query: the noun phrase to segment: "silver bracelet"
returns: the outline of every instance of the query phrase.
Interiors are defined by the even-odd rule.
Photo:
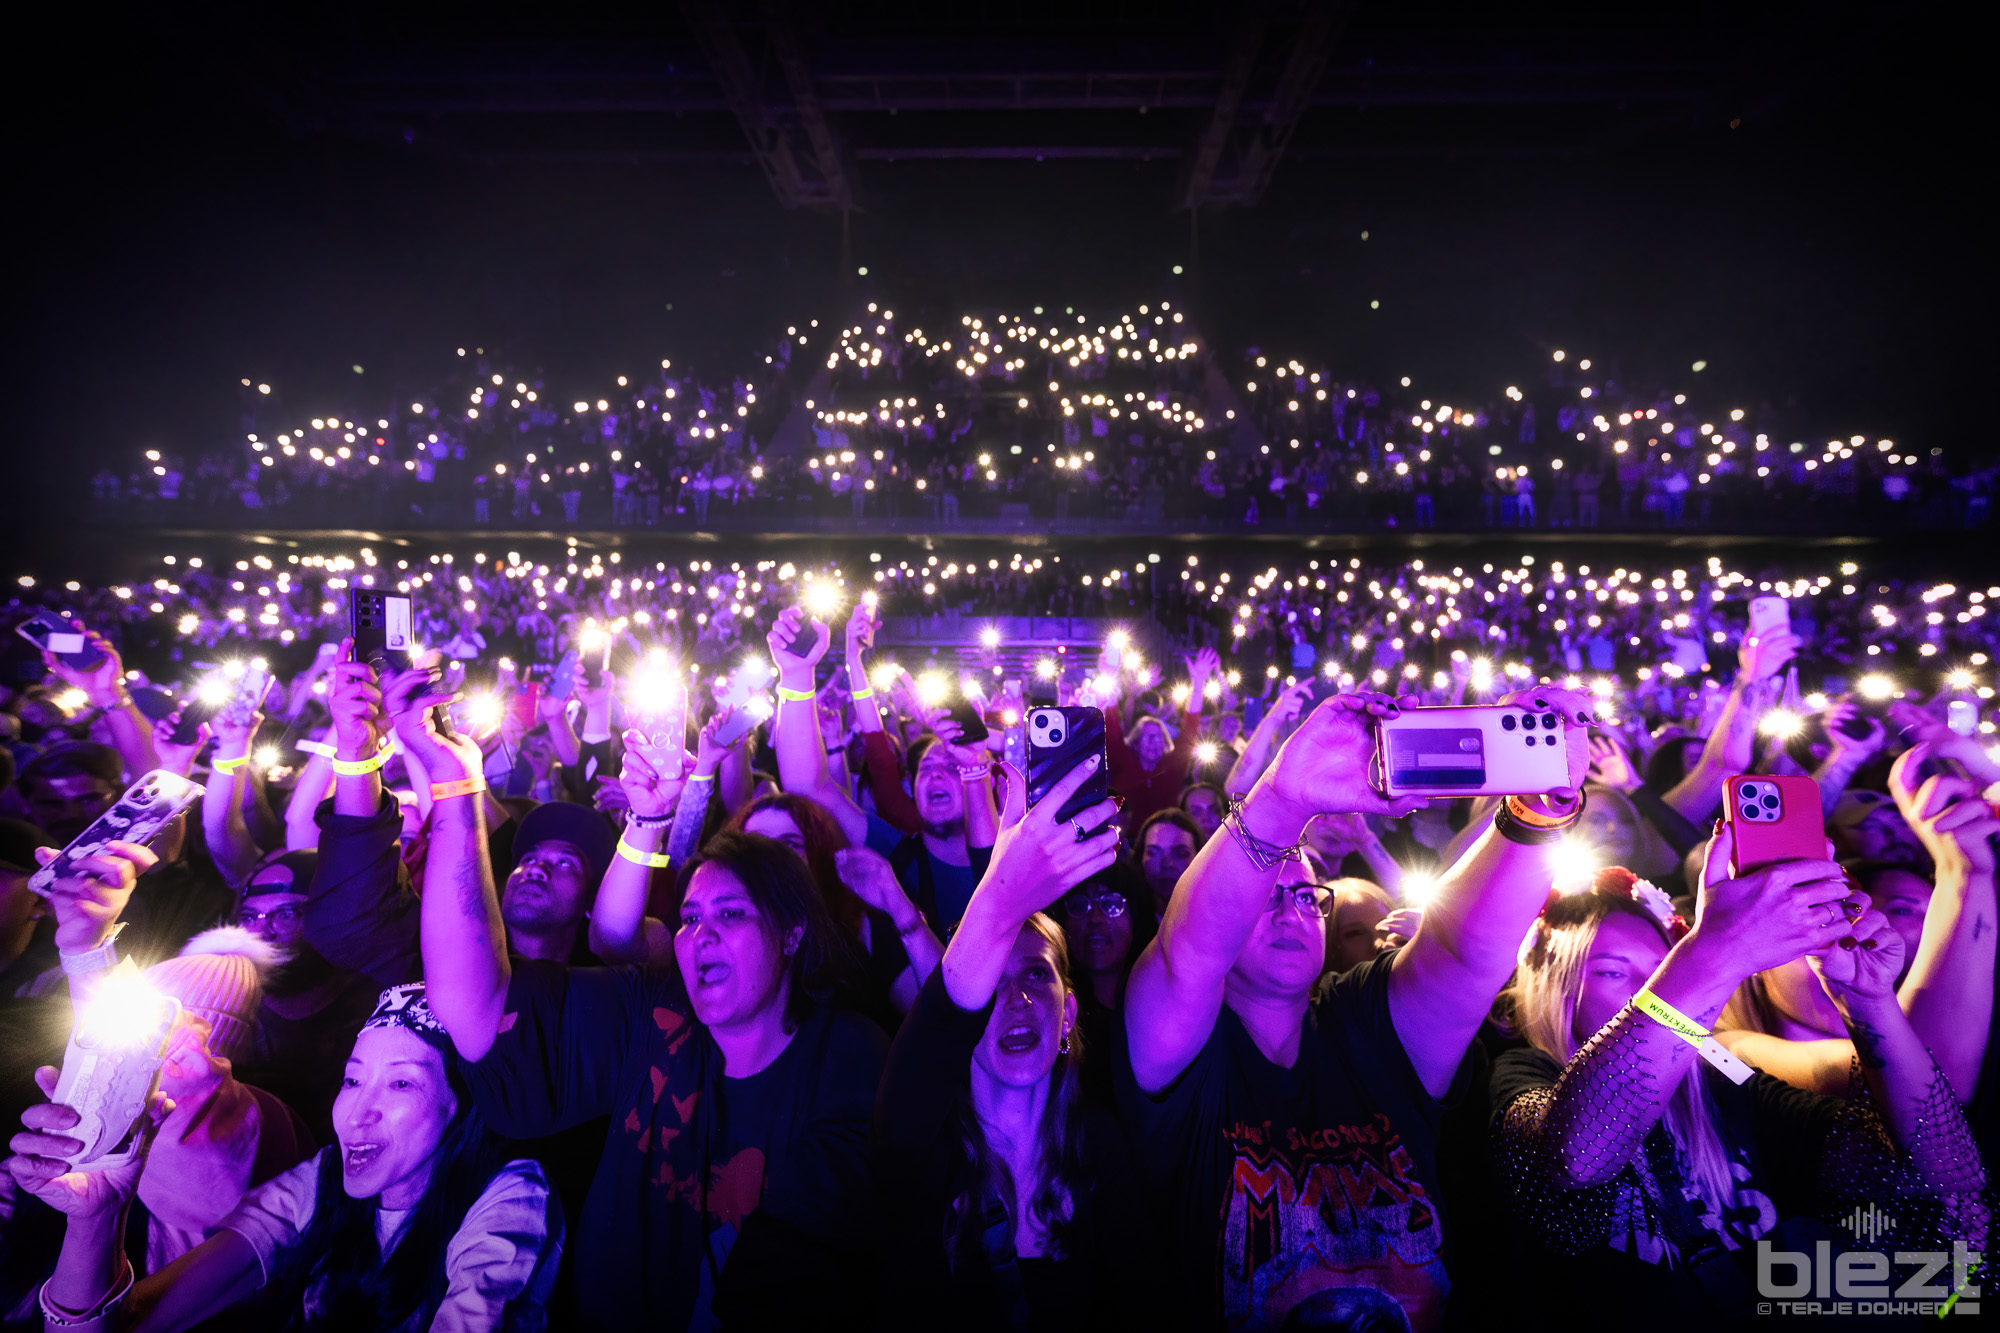
[[[92,949],[73,952],[59,950],[59,960],[64,974],[74,977],[90,976],[117,966],[118,956],[115,944],[127,923],[117,922],[104,941]]]
[[[68,1311],[56,1304],[48,1294],[48,1282],[43,1283],[38,1294],[38,1303],[47,1325],[53,1327],[81,1327],[99,1323],[120,1306],[133,1289],[135,1274],[130,1262],[123,1262],[123,1278],[113,1286],[112,1290],[87,1312],[80,1313]]]

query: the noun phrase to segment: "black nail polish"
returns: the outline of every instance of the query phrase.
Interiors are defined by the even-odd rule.
[[[1867,950],[1873,950],[1877,948],[1877,941],[1873,939],[1869,939],[1861,941],[1860,947]]]

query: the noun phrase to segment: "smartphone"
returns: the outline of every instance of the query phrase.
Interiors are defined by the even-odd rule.
[[[1828,858],[1820,792],[1810,777],[1786,775],[1748,777],[1739,775],[1726,779],[1723,816],[1735,836],[1735,850],[1730,869],[1731,877],[1741,877],[1781,861]]]
[[[509,701],[509,706],[516,724],[525,730],[531,729],[537,724],[539,705],[544,690],[540,680],[530,679],[517,686]]]
[[[1063,707],[1040,707],[1030,710],[1026,720],[1027,800],[1030,807],[1040,802],[1072,769],[1094,755],[1099,761],[1097,768],[1057,812],[1056,819],[1063,822],[1108,799],[1108,764],[1103,712],[1097,708],[1075,705]]]
[[[1776,595],[1760,595],[1751,599],[1748,606],[1748,619],[1749,631],[1754,637],[1780,631],[1789,632],[1791,622],[1788,598]]]
[[[230,700],[229,688],[219,680],[209,680],[198,686],[194,697],[183,704],[178,721],[168,738],[171,743],[184,746],[193,744],[198,736],[200,727],[218,714]]]
[[[633,728],[641,733],[645,743],[638,748],[655,771],[670,777],[676,775],[686,744],[687,685],[679,672],[670,670],[657,684],[649,683],[642,696],[635,691],[635,701],[630,710]]]
[[[247,727],[262,704],[270,686],[271,678],[267,668],[257,660],[244,665],[242,674],[234,677],[231,684],[234,693],[222,706],[220,713],[234,724]]]
[[[1947,706],[1947,724],[1950,730],[1961,736],[1970,737],[1976,735],[1978,728],[1978,708],[1974,703],[1964,700],[1951,700]]]
[[[119,966],[130,971],[107,978],[84,1008],[70,1035],[52,1100],[76,1110],[80,1122],[63,1133],[83,1143],[81,1150],[63,1160],[82,1172],[121,1166],[127,1158],[117,1152],[138,1127],[152,1093],[157,1089],[168,1043],[182,1010],[178,1000],[143,984],[135,967],[127,960]]]
[[[970,701],[961,696],[948,707],[946,717],[959,726],[960,734],[956,743],[962,745],[982,744],[989,736],[989,728]]]
[[[405,670],[412,665],[413,627],[411,597],[364,587],[350,587],[350,634],[353,639],[355,660],[371,664],[380,672]]]
[[[19,635],[67,665],[79,670],[93,670],[105,660],[104,654],[90,645],[83,631],[66,616],[56,612],[42,611],[17,626],[16,631]]]
[[[574,694],[580,667],[580,655],[574,648],[563,655],[551,670],[549,680],[549,692],[556,697],[567,700]]]
[[[1383,796],[1470,796],[1549,793],[1570,786],[1565,735],[1570,724],[1553,712],[1495,704],[1406,708],[1394,717],[1376,719],[1375,787]]]
[[[96,854],[107,841],[123,841],[150,847],[178,817],[200,799],[204,788],[190,780],[167,770],[154,770],[141,776],[113,805],[61,851],[53,862],[37,870],[28,880],[29,889],[46,897],[57,880],[72,874],[76,862]]]

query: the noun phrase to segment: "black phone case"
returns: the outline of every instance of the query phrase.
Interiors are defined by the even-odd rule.
[[[186,703],[181,710],[179,720],[169,739],[171,743],[179,745],[190,745],[196,740],[201,725],[209,721],[219,713],[224,705],[220,702],[212,703],[196,698]]]
[[[386,647],[388,626],[387,607],[388,594],[385,590],[362,587],[350,587],[350,632],[354,645],[354,661],[372,664],[381,670],[392,668]]]
[[[1072,706],[1049,709],[1030,709],[1025,724],[1028,762],[1027,799],[1031,808],[1080,763],[1095,754],[1100,760],[1097,769],[1058,811],[1056,818],[1062,822],[1108,799],[1108,764],[1103,711],[1094,707]],[[1051,712],[1061,714],[1064,720],[1060,739],[1051,738],[1051,728],[1038,731],[1034,724],[1037,715]]]
[[[947,715],[950,720],[958,725],[961,733],[955,744],[966,745],[982,743],[988,738],[989,729],[969,702],[961,699],[951,704]]]

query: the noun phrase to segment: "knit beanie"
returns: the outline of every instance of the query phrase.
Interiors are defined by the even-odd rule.
[[[209,1050],[216,1056],[239,1061],[248,1051],[255,1017],[261,1003],[263,976],[281,960],[280,950],[265,939],[241,927],[227,926],[204,931],[191,939],[178,956],[156,964],[145,971],[146,980],[164,994],[174,996],[186,1010],[207,1020],[211,1027]]]

